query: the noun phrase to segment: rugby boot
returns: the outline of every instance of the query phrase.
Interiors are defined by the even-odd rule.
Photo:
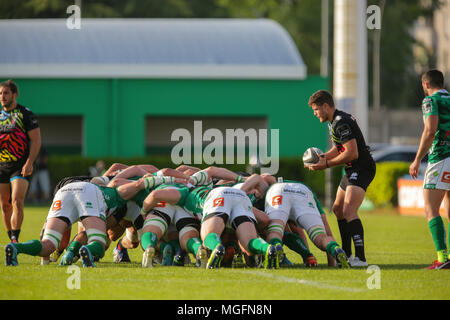
[[[222,266],[225,267],[232,267],[233,260],[235,253],[235,248],[232,246],[228,246],[227,248],[226,246],[224,257],[222,261]]]
[[[318,263],[316,258],[313,254],[309,254],[304,260],[305,267],[314,268],[318,266]]]
[[[209,259],[206,266],[207,269],[216,269],[220,268],[221,263],[225,253],[225,249],[222,244],[218,244],[214,250],[213,250]]]
[[[162,259],[161,264],[163,266],[171,266],[173,262],[174,255],[173,253],[173,249],[171,245],[166,245],[166,247],[164,247]]]
[[[202,247],[200,247],[197,252],[196,257],[196,259],[198,263],[198,267],[203,268],[203,269],[206,268],[208,261],[208,257],[206,249]],[[196,265],[197,267],[197,264]]]
[[[17,256],[17,250],[14,245],[15,244],[10,243],[5,246],[5,265],[8,266],[16,266],[18,265]]]
[[[359,257],[354,257],[352,254],[348,260],[349,263],[352,268],[355,267],[367,267],[368,265],[367,261],[363,261],[358,258]]]
[[[79,252],[82,262],[83,267],[95,267],[94,260],[94,258],[91,253],[88,247],[84,245],[80,248]]]
[[[152,268],[154,267],[153,262],[153,258],[155,255],[155,248],[149,245],[145,251],[144,250],[142,262],[142,267],[147,268]]]
[[[57,262],[62,253],[62,251],[61,253],[58,249],[56,250],[51,254],[50,254],[49,258],[49,262]]]
[[[184,266],[185,262],[185,257],[187,254],[183,249],[179,248],[176,252],[173,258],[172,266]]]
[[[351,267],[349,263],[346,255],[343,249],[339,247],[338,246],[335,250],[335,258],[337,262],[337,266],[341,268],[345,268],[347,269]]]
[[[267,269],[278,269],[279,267],[278,252],[276,247],[272,245],[270,245],[266,251],[265,255],[264,264],[264,268]]]
[[[285,253],[283,253],[279,262],[280,267],[290,267],[294,266],[294,265],[287,257]]]
[[[131,262],[131,261],[128,254],[128,250],[121,245],[120,241],[119,241],[113,251],[113,261],[117,263],[126,262]]]
[[[445,269],[449,269],[450,267],[450,260],[447,260],[447,261],[443,263],[438,261],[439,260],[435,260],[432,265],[429,266],[424,269],[434,270]]]
[[[60,266],[70,265],[75,262],[73,261],[75,256],[73,252],[71,251],[67,251],[62,257],[60,262],[59,265]]]

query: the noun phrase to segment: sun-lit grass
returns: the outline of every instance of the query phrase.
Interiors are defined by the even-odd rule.
[[[288,258],[295,263],[295,267],[277,270],[249,269],[242,268],[213,270],[203,270],[193,267],[162,267],[158,266],[153,269],[141,269],[140,264],[142,249],[130,250],[131,264],[113,264],[112,259],[112,247],[107,251],[104,258],[95,269],[81,269],[81,288],[70,290],[67,286],[68,279],[71,275],[66,267],[59,267],[55,264],[40,267],[40,258],[23,255],[19,255],[19,267],[0,267],[0,299],[172,299],[176,300],[197,299],[237,299],[241,300],[258,299],[282,300],[303,299],[450,299],[450,270],[432,271],[423,269],[436,258],[431,237],[424,218],[397,216],[393,210],[375,213],[366,212],[361,215],[365,229],[366,255],[370,265],[377,265],[380,269],[381,289],[371,289],[367,288],[367,281],[373,274],[364,269],[341,270],[326,267],[326,255],[315,248],[311,249],[317,257],[320,265],[318,269],[307,269],[302,265],[300,256],[287,249]],[[47,208],[27,207],[20,240],[25,241],[38,238],[40,230],[47,213]],[[334,234],[339,242],[339,236],[336,219],[328,214],[328,219]],[[0,234],[0,244],[2,247],[8,242],[6,233],[3,228]]]

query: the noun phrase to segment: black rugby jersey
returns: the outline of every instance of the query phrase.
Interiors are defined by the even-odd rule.
[[[333,116],[332,122],[328,124],[330,135],[333,143],[341,154],[345,149],[343,144],[355,138],[356,140],[358,151],[358,158],[346,164],[348,168],[357,165],[364,165],[373,164],[374,162],[370,152],[370,148],[366,144],[362,133],[354,117],[346,112],[340,110],[336,110]]]

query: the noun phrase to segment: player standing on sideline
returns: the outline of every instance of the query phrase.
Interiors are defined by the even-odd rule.
[[[424,123],[424,127],[419,146],[415,159],[410,166],[409,173],[413,179],[417,178],[421,161],[429,149],[428,165],[425,174],[423,189],[425,214],[428,220],[428,225],[436,248],[438,259],[430,266],[426,269],[446,269],[450,268],[450,261],[447,250],[445,229],[443,221],[439,213],[439,209],[444,198],[445,210],[448,218],[450,219],[450,95],[444,88],[444,78],[442,72],[435,70],[430,70],[422,75],[422,85],[426,96],[422,103],[422,110]],[[450,240],[450,223],[449,225],[449,242]]]
[[[349,262],[352,267],[367,266],[364,247],[364,232],[362,223],[358,215],[358,210],[364,198],[367,188],[375,176],[376,166],[360,129],[354,117],[349,114],[335,108],[332,95],[324,90],[319,90],[310,97],[308,104],[312,109],[316,117],[322,122],[328,122],[329,130],[334,146],[320,157],[320,161],[316,164],[308,166],[310,170],[320,170],[345,164],[345,174],[341,180],[333,207],[333,211],[337,217],[343,248],[349,258]],[[355,258],[351,252],[351,244],[352,238],[355,248]]]
[[[17,242],[24,216],[24,201],[33,169],[33,165],[41,146],[41,142],[40,129],[35,115],[27,108],[17,103],[18,91],[17,86],[11,79],[0,84],[0,100],[2,107],[0,115],[0,203],[3,215],[3,220],[11,242]]]

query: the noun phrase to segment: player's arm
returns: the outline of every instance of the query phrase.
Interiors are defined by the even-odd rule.
[[[185,165],[181,165],[175,169],[177,170],[185,173],[187,171],[193,172],[194,173],[200,171],[201,169],[196,167]]]
[[[324,155],[325,159],[329,160],[334,158],[338,156],[339,154],[338,148],[335,146],[334,145],[331,149],[324,153]]]
[[[141,211],[142,214],[145,215],[156,206],[159,202],[165,202],[172,205],[176,205],[181,198],[181,194],[178,190],[174,189],[158,189],[152,191],[145,199],[142,206]]]
[[[264,178],[257,174],[253,174],[252,176],[248,177],[240,189],[246,193],[247,194],[249,194],[254,189],[258,190],[261,195],[264,195],[265,191],[268,189],[269,185],[265,180]]]
[[[212,179],[220,179],[224,180],[229,181],[243,182],[246,178],[242,177],[234,172],[227,169],[211,166],[203,170],[197,172],[191,176],[190,175],[189,182],[193,185],[205,185],[210,183]]]
[[[163,168],[163,169],[158,170],[156,174],[160,176],[169,176],[182,179],[187,179],[190,177],[184,173],[179,171],[175,169],[169,168]]]
[[[137,165],[133,165],[124,169],[115,176],[114,179],[128,179],[128,178],[140,176],[141,177],[148,173],[148,172],[139,166]]]
[[[30,140],[30,149],[28,158],[22,169],[22,173],[23,177],[31,175],[33,171],[33,166],[34,162],[38,155],[39,151],[41,147],[41,139],[40,128],[38,127],[28,131],[28,135]]]
[[[322,170],[328,168],[345,164],[357,159],[359,155],[358,150],[357,143],[355,138],[354,138],[342,144],[345,150],[339,154],[335,157],[328,160],[328,157],[320,157],[319,162],[316,164],[310,165],[309,168],[311,170]]]
[[[119,163],[113,163],[103,175],[106,176],[112,176],[117,174],[117,171],[126,169],[127,167],[128,169],[128,165],[123,164]]]
[[[438,127],[439,119],[437,115],[430,115],[426,117],[422,134],[418,151],[414,160],[410,166],[409,171],[412,178],[417,178],[418,174],[418,169],[420,168],[420,164],[423,158],[431,147]]]

